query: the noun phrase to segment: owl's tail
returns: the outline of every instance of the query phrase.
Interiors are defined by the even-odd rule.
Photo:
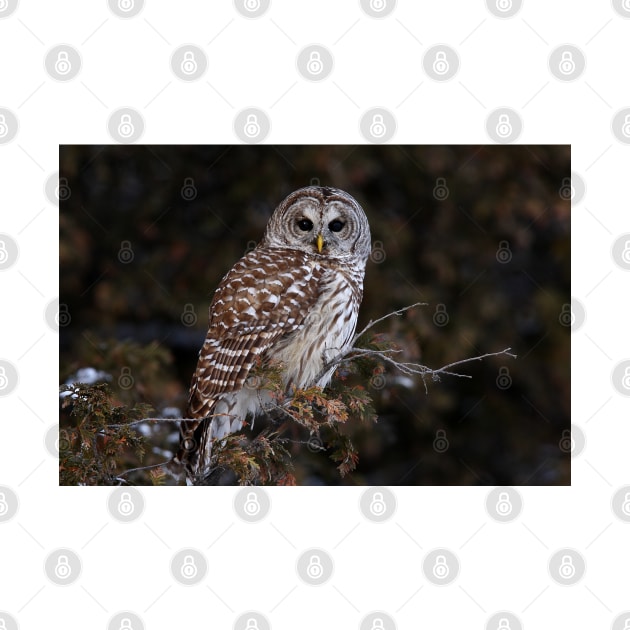
[[[209,415],[198,420],[189,420],[180,422],[180,442],[178,451],[167,466],[169,472],[179,479],[185,478],[188,485],[215,485],[224,471],[213,459],[213,443],[242,428],[243,423],[241,419],[226,413],[218,413],[224,409],[220,401],[216,401],[220,404],[213,404]]]

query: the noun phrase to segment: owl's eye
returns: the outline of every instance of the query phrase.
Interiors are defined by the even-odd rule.
[[[329,223],[328,227],[329,227],[330,231],[335,232],[340,232],[344,226],[343,222],[339,220],[334,220]]]
[[[307,219],[300,219],[297,223],[300,230],[303,231],[307,232],[312,230],[313,226],[313,222]]]

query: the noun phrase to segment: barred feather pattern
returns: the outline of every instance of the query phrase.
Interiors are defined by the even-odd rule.
[[[261,412],[266,393],[249,384],[248,377],[256,364],[282,364],[284,384],[304,389],[316,384],[324,388],[329,382],[334,369],[320,376],[324,365],[351,343],[356,326],[366,263],[370,250],[369,224],[359,204],[347,193],[332,188],[308,187],[289,195],[273,214],[261,243],[237,262],[221,281],[215,293],[209,309],[209,328],[190,387],[187,417],[199,420],[182,422],[179,451],[173,460],[185,469],[189,483],[202,478],[212,467],[212,442],[241,429],[247,416],[254,416]],[[299,221],[312,222],[311,230],[301,229],[308,225]],[[323,247],[319,249],[316,237],[321,235]],[[329,229],[339,227],[334,221],[343,222],[340,231]]]

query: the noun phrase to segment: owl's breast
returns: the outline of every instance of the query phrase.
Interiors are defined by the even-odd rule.
[[[361,293],[342,270],[329,270],[322,279],[320,294],[297,330],[290,334],[269,353],[268,358],[275,362],[281,362],[285,368],[285,382],[302,389],[315,385],[326,387],[334,371],[334,367],[322,375],[325,364],[346,349],[351,342],[356,326]]]

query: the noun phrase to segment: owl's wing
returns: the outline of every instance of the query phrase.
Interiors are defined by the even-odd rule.
[[[267,249],[258,247],[245,255],[224,277],[216,291],[210,307],[209,328],[191,384],[188,413],[190,418],[203,418],[209,414],[218,395],[241,389],[257,359],[282,338],[300,328],[304,320],[320,293],[323,268],[301,251],[289,249]]]

